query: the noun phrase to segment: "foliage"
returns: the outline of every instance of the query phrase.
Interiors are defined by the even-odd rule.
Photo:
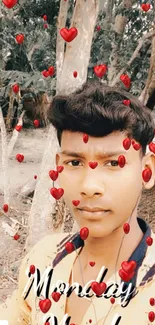
[[[27,87],[33,86],[38,90],[47,90],[49,95],[54,94],[56,81],[55,76],[46,78],[42,76],[41,72],[52,65],[56,68],[56,47],[57,25],[57,19],[60,1],[58,0],[38,0],[24,1],[20,6],[20,0],[16,7],[10,11],[3,6],[2,11],[4,16],[3,23],[3,29],[1,41],[3,46],[3,55],[5,70],[9,70],[9,73],[3,73],[3,83],[9,85],[14,82],[13,77],[10,80],[10,71],[16,71],[17,80],[22,86]],[[142,11],[140,7],[141,2],[135,3],[131,9],[124,8],[121,1],[115,0],[112,12],[112,18],[110,22],[107,22],[106,11],[102,10],[98,17],[97,24],[102,28],[98,32],[95,28],[88,71],[88,78],[98,78],[94,75],[93,68],[96,65],[103,64],[110,65],[109,59],[112,49],[112,42],[116,42],[119,52],[117,66],[117,71],[126,66],[126,62],[131,58],[133,52],[137,46],[139,40],[145,32],[150,31],[153,21],[153,0],[152,3],[152,9],[147,12]],[[126,71],[131,78],[132,82],[132,86],[131,90],[135,95],[139,95],[144,87],[147,77],[149,65],[151,41],[148,41],[142,48],[137,57]],[[122,15],[126,17],[127,21],[123,35],[118,35],[113,28],[116,15]],[[70,0],[67,22],[65,27],[70,27],[70,22],[75,3]],[[22,33],[26,36],[22,45],[17,44],[15,37],[18,33]],[[43,27],[46,22],[42,19],[45,14],[48,16],[47,22],[48,28]],[[10,15],[14,12],[14,16],[11,20]],[[103,78],[107,81],[107,75]],[[17,77],[18,71],[21,72]]]

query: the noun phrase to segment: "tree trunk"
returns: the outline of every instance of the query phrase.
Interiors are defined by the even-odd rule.
[[[60,37],[59,32],[61,28],[65,27],[68,7],[67,2],[61,0],[58,21],[57,51],[56,55],[57,77],[56,94],[68,94],[74,91],[81,86],[87,79],[87,70],[90,57],[90,53],[93,35],[99,7],[98,0],[77,0],[74,9],[71,25],[71,27],[76,27],[78,30],[78,36],[70,43],[66,43],[66,51],[64,54],[64,40]],[[41,167],[40,176],[37,183],[29,218],[29,235],[26,242],[26,250],[28,251],[36,242],[49,233],[55,231],[54,227],[52,227],[52,220],[53,218],[51,214],[55,207],[55,199],[51,196],[49,191],[53,186],[53,183],[50,179],[48,174],[50,169],[55,169],[55,158],[56,152],[60,149],[58,143],[56,136],[56,132],[51,124],[49,130],[46,148],[44,154]],[[74,79],[73,74],[74,70],[78,72],[78,77]],[[56,231],[61,231],[64,225],[62,224]],[[57,182],[55,182],[54,187],[57,187]]]
[[[109,61],[108,74],[108,82],[110,85],[112,81],[117,74],[118,73],[119,59],[119,53],[120,45],[122,41],[126,25],[127,21],[127,17],[125,15],[119,14],[115,16],[115,22],[113,27],[115,34],[115,38],[113,42],[111,43],[112,49]],[[133,0],[124,0],[122,9],[125,8],[131,8],[133,4]],[[114,5],[114,2],[111,1],[111,5]],[[111,10],[112,12],[112,7]],[[109,9],[108,12],[109,14]]]
[[[74,91],[82,85],[86,81],[87,77],[87,70],[89,63],[92,40],[94,33],[94,29],[96,21],[98,14],[98,5],[99,7],[98,1],[92,0],[77,0],[74,10],[71,22],[71,27],[76,27],[78,31],[78,34],[74,40],[70,43],[66,43],[66,50],[63,63],[63,68],[61,72],[61,78],[58,78],[57,83],[57,92],[60,94],[68,94]],[[75,79],[72,72],[77,71],[78,76]]]
[[[152,40],[152,46],[150,62],[150,66],[149,70],[148,77],[145,88],[143,90],[140,96],[139,95],[139,99],[145,106],[146,104],[154,91],[155,91],[155,37],[153,37]],[[155,29],[155,22],[154,24],[154,31]]]

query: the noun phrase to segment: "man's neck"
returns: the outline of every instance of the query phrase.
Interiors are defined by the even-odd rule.
[[[121,263],[128,260],[142,239],[144,234],[138,224],[136,216],[130,221],[130,232],[125,235],[121,227],[119,228],[109,236],[102,238],[93,238],[89,236],[85,242],[85,244],[80,254],[81,261],[83,266],[83,270],[90,268],[89,264],[90,260],[95,262],[96,268],[100,268],[104,265],[106,268],[111,269],[115,268],[116,260],[117,262],[117,270],[121,267]],[[119,252],[119,257],[117,261],[118,253]],[[122,244],[121,249],[120,249],[121,242]],[[122,242],[123,238],[123,244]]]

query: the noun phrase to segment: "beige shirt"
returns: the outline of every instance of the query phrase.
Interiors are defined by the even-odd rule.
[[[63,242],[68,242],[70,237],[65,237],[69,234],[63,233],[58,233],[56,234],[48,235],[36,244],[24,258],[21,265],[19,275],[18,289],[14,291],[12,297],[7,299],[4,303],[0,305],[0,319],[8,320],[9,325],[25,325],[29,324],[34,325],[43,325],[49,316],[57,316],[58,324],[65,325],[65,321],[61,322],[63,319],[65,311],[66,297],[64,293],[56,303],[51,297],[51,293],[53,292],[53,286],[59,279],[66,283],[69,283],[70,274],[76,257],[76,251],[68,254],[53,268],[51,263],[58,253],[58,244],[65,238],[67,239]],[[148,246],[145,258],[143,260],[142,264],[138,269],[136,286],[138,293],[135,297],[132,298],[128,305],[124,308],[120,306],[120,298],[116,299],[114,305],[111,304],[110,299],[105,299],[104,297],[98,298],[94,295],[93,300],[96,311],[97,321],[96,321],[92,304],[90,306],[86,312],[81,324],[76,325],[83,325],[90,324],[88,319],[92,319],[92,325],[115,325],[119,315],[121,318],[119,325],[146,325],[150,324],[148,320],[148,314],[151,310],[155,312],[155,306],[152,307],[149,302],[150,297],[155,297],[155,269],[153,266],[155,263],[155,235],[151,230],[151,237],[153,238],[153,242],[152,246]],[[40,309],[39,304],[39,299],[45,299],[45,292],[41,292],[42,296],[37,297],[34,284],[33,285],[26,299],[24,299],[26,293],[22,296],[24,289],[30,287],[28,273],[30,265],[34,265],[40,271],[42,276],[45,275],[45,271],[53,269],[53,272],[49,289],[49,298],[52,302],[52,305],[50,309],[47,313],[43,313]],[[144,277],[152,267],[152,272],[148,276],[147,280],[142,283],[141,282]],[[113,275],[106,284],[115,283],[115,275]],[[121,285],[121,280],[117,272],[117,284]],[[33,276],[31,274],[31,279],[36,278],[37,271]],[[57,324],[55,323],[51,321],[52,325]],[[80,248],[76,249],[78,253]],[[73,323],[72,319],[69,324]],[[86,298],[78,298],[82,300]]]

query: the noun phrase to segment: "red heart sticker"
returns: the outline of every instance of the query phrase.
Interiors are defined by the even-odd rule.
[[[72,242],[68,242],[65,244],[65,248],[68,253],[72,253],[74,250],[74,246]]]
[[[86,240],[89,234],[89,229],[86,227],[84,227],[80,229],[80,236],[82,240]]]
[[[86,143],[88,142],[89,138],[90,137],[86,134],[83,134],[83,142]]]
[[[16,157],[17,161],[21,163],[24,159],[24,155],[20,154],[17,154]]]
[[[130,273],[129,274],[122,269],[119,270],[119,275],[124,282],[126,282],[130,281],[133,277],[135,273],[134,271]]]
[[[89,264],[92,268],[95,264],[95,262],[91,261],[90,260]]]
[[[57,170],[59,174],[60,173],[64,170],[64,166],[57,166]]]
[[[133,261],[123,261],[121,265],[123,270],[127,273],[130,273],[135,270],[135,269],[137,265],[137,263],[136,262],[132,260]]]
[[[131,102],[129,101],[131,100],[126,100],[128,99],[124,100],[123,99],[123,103],[125,106],[129,106]]]
[[[149,145],[149,150],[155,154],[155,143],[151,142]]]
[[[97,77],[101,78],[106,74],[107,70],[107,66],[104,64],[102,65],[98,65],[94,67],[94,73],[95,73]]]
[[[98,162],[89,162],[89,166],[93,169],[94,169],[98,166]]]
[[[125,150],[128,150],[130,148],[131,144],[131,139],[129,138],[127,138],[123,140],[123,146]]]
[[[118,158],[118,163],[119,167],[123,168],[125,166],[126,160],[124,156],[122,155],[121,154]]]
[[[54,301],[57,302],[59,301],[61,294],[58,292],[53,292],[52,295],[51,295]]]
[[[18,44],[22,44],[25,38],[24,34],[19,34],[17,35],[16,36],[16,40]]]
[[[20,132],[22,128],[22,125],[16,125],[15,130],[16,128],[16,131]]]
[[[149,3],[145,3],[141,5],[142,10],[146,12],[151,8],[149,7],[151,7]]]
[[[51,307],[52,303],[51,300],[47,299],[43,299],[45,300],[40,300],[39,303],[40,310],[44,313],[47,313]]]
[[[53,188],[50,189],[50,192],[53,197],[57,200],[58,200],[63,196],[64,192],[65,191],[61,188],[57,188],[59,189],[53,187]]]
[[[52,170],[50,170],[49,173],[50,178],[54,181],[56,181],[56,178],[57,180],[59,173],[58,175],[58,171]]]
[[[70,41],[74,40],[78,33],[78,30],[75,28],[66,29],[68,28],[63,28],[60,30],[60,34],[65,41],[68,42],[72,42]]]
[[[10,9],[14,7],[17,3],[18,0],[2,0],[3,3],[6,7]]]
[[[96,282],[92,282],[91,287],[95,294],[99,296],[105,291],[107,287],[106,283],[102,282],[100,283]]]
[[[124,74],[120,76],[120,79],[126,87],[127,88],[129,88],[131,84],[131,81],[128,75]]]
[[[78,206],[80,202],[79,200],[72,200],[72,202],[74,206]]]

